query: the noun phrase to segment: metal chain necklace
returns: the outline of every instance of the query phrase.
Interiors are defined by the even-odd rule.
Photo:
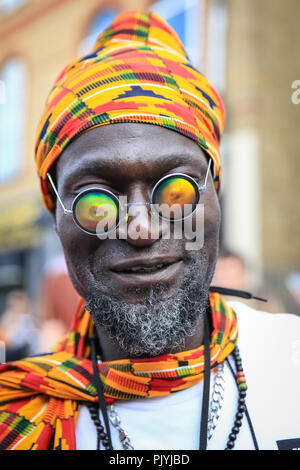
[[[224,398],[225,387],[224,372],[224,363],[220,363],[213,373],[214,375],[214,382],[213,386],[212,391],[208,421],[208,426],[207,439],[209,440],[211,439],[221,413],[222,406],[222,402]]]
[[[208,441],[212,436],[217,424],[222,406],[222,401],[224,397],[224,386],[225,382],[224,377],[224,363],[220,363],[213,372],[214,376],[214,381],[210,406],[210,410],[208,422]],[[118,430],[119,434],[120,441],[124,450],[135,450],[128,435],[121,426],[121,421],[120,417],[117,412],[114,403],[109,408],[108,412],[110,420],[113,426]]]
[[[111,404],[108,412],[110,420],[113,426],[118,430],[119,434],[120,441],[124,450],[134,450],[134,447],[132,446],[131,441],[128,435],[121,426],[120,427],[121,422],[120,418],[115,408],[114,404]]]

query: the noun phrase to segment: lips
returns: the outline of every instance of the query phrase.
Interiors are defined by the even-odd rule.
[[[131,274],[129,273],[139,274],[148,273],[152,273],[167,267],[181,260],[177,258],[161,258],[159,259],[144,259],[132,260],[128,261],[112,266],[111,270],[117,273],[126,273]]]
[[[147,286],[151,284],[161,283],[159,284],[171,283],[176,280],[181,271],[183,263],[181,259],[176,257],[176,258],[137,259],[135,259],[117,264],[111,267],[111,270],[117,281],[120,284],[128,287]]]

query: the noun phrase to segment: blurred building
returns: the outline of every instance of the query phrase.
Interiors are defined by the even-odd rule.
[[[292,102],[292,83],[300,77],[299,47],[300,33],[299,23],[300,3],[296,0],[285,2],[278,0],[232,0],[227,2],[228,25],[226,75],[226,101],[228,112],[228,138],[224,168],[224,241],[228,248],[240,252],[255,270],[259,279],[282,299],[287,310],[300,312],[300,304],[288,281],[291,273],[300,271],[300,234],[299,183],[300,161],[299,157],[300,135],[298,130],[300,123],[300,105]],[[300,292],[300,282],[298,282],[298,297]]]
[[[53,227],[52,219],[41,206],[39,192],[39,184],[34,165],[34,144],[36,129],[47,96],[54,81],[63,67],[75,57],[88,51],[99,32],[105,28],[117,13],[125,9],[149,8],[158,12],[174,27],[183,41],[191,59],[214,84],[225,100],[228,113],[228,125],[222,146],[224,182],[221,200],[224,215],[221,238],[222,245],[242,256],[255,272],[257,282],[280,286],[288,309],[295,311],[296,303],[283,287],[286,276],[292,272],[300,272],[300,220],[297,183],[299,164],[297,156],[299,135],[295,129],[300,123],[300,107],[291,102],[292,82],[300,77],[297,47],[299,36],[298,22],[300,7],[299,1],[262,0],[163,0],[155,2],[143,0],[26,0],[0,0],[0,313],[1,301],[13,286],[23,286],[32,298],[36,298],[41,290],[42,274],[49,261],[62,252]]]

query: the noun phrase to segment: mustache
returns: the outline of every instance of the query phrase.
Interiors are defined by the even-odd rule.
[[[101,256],[101,268],[106,269],[111,265],[116,264],[122,260],[133,258],[137,258],[141,256],[151,259],[152,258],[168,257],[171,253],[173,254],[187,263],[193,263],[196,257],[198,259],[202,257],[204,252],[206,251],[205,246],[197,251],[189,250],[185,250],[184,246],[186,242],[185,240],[178,240],[174,239],[170,240],[159,239],[156,242],[149,246],[137,247],[130,244],[123,240],[109,240],[109,239],[99,245],[99,259]],[[92,266],[97,256],[97,250],[91,254],[89,260],[90,266]],[[209,235],[214,229],[207,229],[204,235]],[[105,249],[103,249],[103,243],[105,243]],[[194,240],[190,240],[192,243]]]

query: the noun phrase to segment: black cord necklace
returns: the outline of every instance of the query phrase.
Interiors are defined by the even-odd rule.
[[[93,368],[93,377],[97,392],[99,402],[97,404],[89,403],[88,408],[97,430],[97,450],[101,449],[99,448],[101,439],[106,450],[113,450],[111,438],[109,420],[107,412],[107,409],[103,392],[103,387],[100,378],[97,364],[96,345],[96,333],[95,328],[93,334],[91,338],[91,353]],[[99,415],[99,408],[100,408],[102,412],[104,419],[106,429],[106,433],[101,423]]]

